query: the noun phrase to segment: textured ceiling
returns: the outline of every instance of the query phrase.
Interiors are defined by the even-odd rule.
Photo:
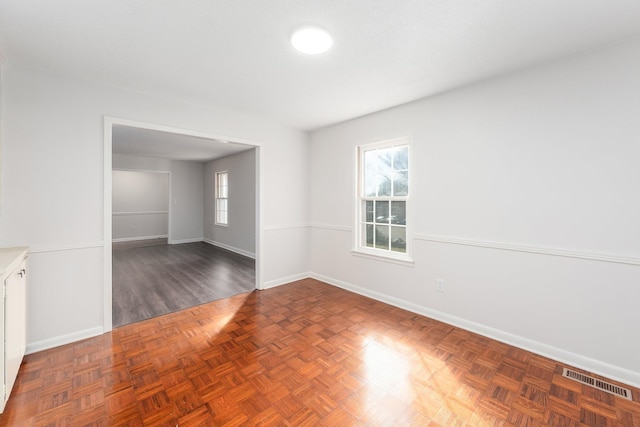
[[[510,71],[548,61],[640,34],[640,0],[300,0],[32,0],[0,0],[0,49],[7,61],[50,72],[101,81],[113,85],[156,93],[200,103],[211,103],[266,118],[296,128],[308,130],[356,117]],[[294,51],[287,39],[297,26],[314,23],[328,29],[334,36],[334,48],[326,54],[310,57]]]

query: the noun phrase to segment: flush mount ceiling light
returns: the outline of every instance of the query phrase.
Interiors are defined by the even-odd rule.
[[[291,37],[291,43],[300,52],[311,55],[323,53],[331,47],[333,41],[329,33],[324,29],[317,27],[303,27],[295,30]]]

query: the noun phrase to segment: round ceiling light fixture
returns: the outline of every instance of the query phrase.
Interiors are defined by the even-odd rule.
[[[327,31],[319,27],[310,27],[308,26],[297,29],[291,36],[291,43],[300,52],[311,55],[319,54],[327,51],[331,46],[333,42],[332,38]]]

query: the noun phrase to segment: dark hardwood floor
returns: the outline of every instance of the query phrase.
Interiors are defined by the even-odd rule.
[[[112,306],[113,326],[117,327],[139,321],[253,290],[255,286],[255,260],[202,242],[184,244],[135,247],[120,246],[112,251],[113,257],[113,285],[112,289],[113,301]]]
[[[561,363],[311,279],[307,279],[275,288],[247,293],[115,329],[112,333],[26,356],[4,414],[0,416],[0,426],[367,426],[481,427],[488,426],[640,427],[640,390],[632,388],[633,402],[562,377]]]

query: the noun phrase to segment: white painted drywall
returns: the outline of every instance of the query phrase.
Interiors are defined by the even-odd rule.
[[[438,242],[435,236],[463,239],[471,243],[494,242],[552,250],[574,251],[640,259],[640,200],[638,196],[640,147],[640,39],[493,80],[312,132],[310,145],[311,169],[310,173],[311,267],[314,274],[347,287],[450,320],[512,342],[635,384],[640,384],[640,340],[636,339],[640,316],[640,266]],[[413,268],[353,256],[354,181],[355,146],[407,135],[412,137],[412,221],[416,235]],[[445,279],[445,293],[436,292],[435,280]]]
[[[112,235],[113,241],[150,238],[161,236],[168,236],[169,173],[159,173],[135,171],[115,170],[112,173]]]
[[[240,138],[260,142],[261,159],[262,223],[268,225],[285,223],[304,224],[307,219],[307,138],[305,134],[268,121],[215,106],[207,106],[56,76],[10,64],[2,65],[4,108],[2,174],[2,213],[0,217],[0,246],[27,245],[38,253],[32,258],[29,303],[32,308],[29,315],[29,350],[44,348],[103,331],[104,286],[102,282],[103,268],[103,194],[104,156],[103,126],[105,115],[225,136],[229,139]],[[276,281],[308,271],[308,258],[296,255],[301,251],[306,252],[306,240],[284,231],[271,231],[262,241],[264,255],[261,259],[263,281]],[[195,235],[203,223],[202,215],[191,230],[177,230],[176,234]],[[308,229],[300,229],[299,234],[307,235]],[[293,165],[282,169],[282,164]],[[177,174],[181,166],[171,173]]]
[[[4,100],[3,85],[3,76],[2,63],[4,62],[4,58],[1,50],[0,52],[0,217],[2,216],[3,196],[2,198],[3,178],[2,168],[3,148],[3,143],[4,133],[2,128],[3,122],[3,113],[4,105],[3,98]]]
[[[205,197],[204,210],[205,238],[211,243],[247,256],[255,256],[256,172],[256,154],[254,149],[211,161],[206,164],[204,170],[204,179]],[[215,225],[215,173],[227,170],[229,183],[228,206],[228,225]]]

